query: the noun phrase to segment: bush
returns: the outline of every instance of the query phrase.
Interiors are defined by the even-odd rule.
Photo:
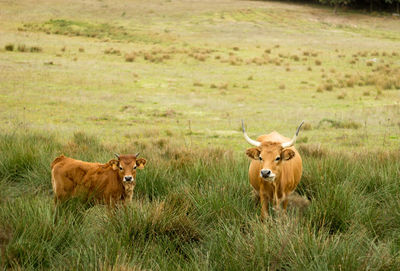
[[[9,44],[5,45],[5,50],[8,51],[13,51],[14,49],[14,45],[12,44]]]

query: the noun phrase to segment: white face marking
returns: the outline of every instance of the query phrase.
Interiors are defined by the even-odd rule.
[[[272,172],[270,173],[269,177],[265,178],[262,176],[261,171],[260,173],[260,177],[265,181],[270,182],[274,182],[276,175]]]

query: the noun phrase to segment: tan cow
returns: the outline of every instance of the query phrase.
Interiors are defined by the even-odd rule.
[[[86,162],[62,156],[57,157],[51,164],[52,181],[52,185],[55,196],[55,202],[66,200],[74,196],[79,196],[88,199],[92,199],[104,202],[110,205],[114,205],[122,199],[125,203],[131,201],[134,187],[136,183],[136,169],[143,169],[146,163],[146,159],[142,158],[137,158],[138,154],[134,155],[117,155],[117,159],[113,159],[104,164]]]
[[[247,149],[246,154],[252,159],[249,169],[249,181],[253,188],[255,193],[260,199],[262,207],[261,214],[262,219],[268,216],[268,211],[269,203],[273,201],[273,206],[275,210],[279,210],[281,202],[283,204],[283,209],[286,210],[289,196],[296,188],[300,180],[302,173],[302,160],[294,145],[299,131],[304,121],[301,123],[292,139],[285,137],[274,131],[268,134],[259,136],[257,140],[253,140],[248,137],[245,130],[243,120],[242,127],[244,136],[247,142],[256,147]]]

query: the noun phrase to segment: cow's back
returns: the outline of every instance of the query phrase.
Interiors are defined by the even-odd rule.
[[[97,166],[102,164],[96,163],[92,163],[74,159],[61,155],[53,160],[52,164],[51,162],[52,185],[55,196],[55,198],[60,199],[64,199],[72,196],[77,185],[82,182],[85,175],[90,169]]]

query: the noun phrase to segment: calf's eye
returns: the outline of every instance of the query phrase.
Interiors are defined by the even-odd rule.
[[[119,169],[122,170],[124,169],[120,166]]]
[[[259,160],[262,161],[262,157],[260,156],[259,155]]]
[[[276,157],[275,161],[279,161],[281,159],[278,155],[278,157]]]

